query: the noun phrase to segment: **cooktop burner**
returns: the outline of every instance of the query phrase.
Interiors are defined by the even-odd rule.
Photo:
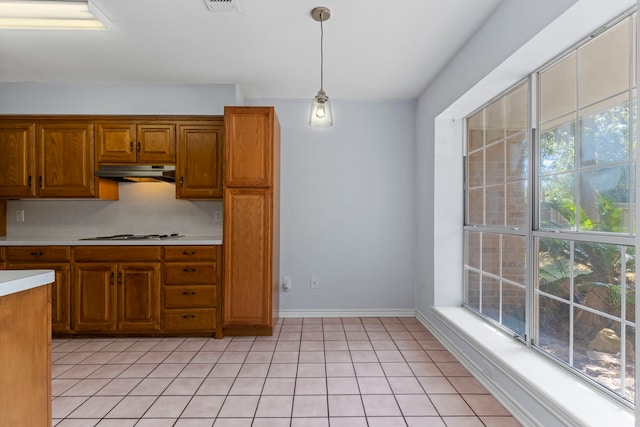
[[[177,233],[173,233],[171,234],[150,234],[144,235],[124,234],[120,234],[108,236],[98,236],[96,237],[82,238],[78,240],[158,240],[175,239],[180,238],[185,236]]]

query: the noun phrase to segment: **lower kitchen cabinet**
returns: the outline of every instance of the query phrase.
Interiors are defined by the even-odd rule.
[[[160,331],[160,247],[118,247],[107,246],[103,247],[74,247],[75,264],[73,270],[73,322],[72,329],[76,332],[109,333],[143,333]],[[112,262],[95,262],[96,259],[110,260]],[[117,262],[117,258],[128,261]]]
[[[47,265],[34,263],[18,263],[8,262],[5,269],[19,270],[40,269],[52,269],[55,273],[55,282],[51,284],[51,324],[53,332],[58,332],[65,333],[70,331],[70,263],[45,263]]]
[[[0,268],[15,269],[53,269],[57,280],[51,286],[51,320],[53,333],[61,336],[91,334],[130,335],[193,335],[222,337],[221,305],[222,261],[222,246],[196,245],[190,246],[22,246],[0,247]]]
[[[163,331],[169,333],[179,333],[199,335],[214,335],[219,339],[222,335],[220,316],[220,295],[219,288],[221,281],[221,272],[220,268],[221,252],[221,246],[164,246],[164,254],[163,307],[162,311],[163,325]]]
[[[51,323],[53,332],[58,332],[65,333],[70,331],[70,247],[66,246],[34,246],[30,247],[6,247],[6,269],[26,270],[29,269],[51,269],[55,271],[55,282],[51,284]]]

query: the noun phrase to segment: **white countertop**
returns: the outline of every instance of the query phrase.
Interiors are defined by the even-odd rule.
[[[126,246],[158,246],[181,245],[222,245],[222,235],[188,235],[183,237],[178,238],[151,240],[78,240],[86,236],[53,237],[39,236],[27,236],[11,237],[13,236],[0,237],[0,246]]]
[[[51,283],[55,281],[55,275],[53,270],[2,270],[0,273],[0,297],[12,294]]]

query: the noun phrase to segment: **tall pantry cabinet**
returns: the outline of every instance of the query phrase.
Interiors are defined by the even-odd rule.
[[[280,158],[280,126],[273,107],[225,107],[224,229],[224,262],[223,335],[271,335],[278,316],[279,302],[279,202]]]

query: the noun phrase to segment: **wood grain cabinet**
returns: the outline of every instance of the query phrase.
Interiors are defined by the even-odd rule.
[[[224,274],[223,335],[271,335],[278,315],[279,287],[279,182],[280,126],[273,107],[226,107],[225,112],[225,143],[224,204]]]
[[[23,122],[11,122],[7,123],[0,123],[0,197],[31,197],[35,196],[35,187],[32,186],[35,174],[35,123]]]
[[[206,123],[186,123],[178,124],[177,130],[178,134],[176,168],[176,198],[199,199],[207,199],[222,198],[223,188],[222,184],[223,180],[222,172],[223,168],[224,123],[223,118],[219,117]]]
[[[221,246],[165,246],[163,267],[164,271],[164,278],[162,287],[163,303],[162,315],[163,332],[170,333],[178,333],[214,335],[219,339],[222,335],[220,316],[220,297],[221,271],[220,267],[221,251]]]
[[[74,198],[97,197],[108,199],[117,199],[118,195],[116,183],[95,178],[94,145],[94,128],[92,123],[86,121],[52,120],[34,120],[34,121],[3,119],[0,123],[0,198],[27,198],[36,197],[59,198]]]
[[[69,332],[71,327],[70,320],[70,247],[66,246],[43,246],[15,247],[6,247],[6,268],[23,270],[30,269],[52,269],[55,273],[55,282],[51,284],[51,321],[52,331],[64,333]]]
[[[91,197],[95,195],[94,156],[93,125],[82,122],[78,123],[68,122],[63,123],[54,122],[37,124],[37,168],[38,179],[36,184],[38,197]]]
[[[96,160],[100,163],[130,163],[153,164],[173,164],[176,160],[175,124],[161,121],[139,122],[128,122],[97,122],[96,127]]]
[[[72,329],[77,332],[135,333],[160,331],[160,247],[121,246],[116,248],[107,246],[84,246],[74,248]]]
[[[45,285],[0,297],[0,426],[51,426],[52,414],[51,401],[51,331],[49,311],[49,286]]]

